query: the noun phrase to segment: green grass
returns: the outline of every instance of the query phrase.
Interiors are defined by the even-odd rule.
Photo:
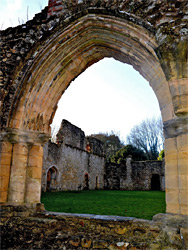
[[[103,215],[114,215],[147,219],[151,220],[154,214],[161,213],[165,213],[165,192],[157,191],[136,191],[102,190],[94,190],[92,191],[88,191],[74,192],[47,192],[42,194],[41,202],[44,203],[45,209],[49,211],[59,212],[76,213],[96,214]]]

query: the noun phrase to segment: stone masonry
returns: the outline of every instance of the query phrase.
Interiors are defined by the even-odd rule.
[[[0,45],[1,49],[0,60],[0,199],[2,205],[2,214],[1,218],[3,248],[21,249],[76,249],[100,248],[105,249],[174,249],[187,249],[188,229],[187,221],[188,209],[188,72],[188,4],[187,0],[111,0],[107,1],[93,0],[50,0],[48,6],[32,20],[20,26],[0,31]],[[122,218],[120,222],[115,218],[98,218],[67,215],[58,217],[49,213],[35,216],[29,209],[37,209],[40,205],[42,173],[43,147],[50,137],[50,125],[56,110],[58,101],[71,82],[80,74],[91,65],[106,57],[110,57],[133,66],[149,83],[158,99],[163,121],[165,138],[165,170],[166,212],[171,214],[158,216],[159,222],[140,221]]]
[[[188,50],[188,29],[187,25],[188,15],[188,4],[186,0],[148,0],[144,1],[122,0],[101,1],[97,0],[85,1],[69,0],[54,0],[49,2],[49,7],[47,7],[32,20],[20,26],[0,31],[1,38],[0,43],[1,50],[0,61],[1,65],[0,74],[0,132],[0,164],[1,168],[0,175],[1,184],[0,189],[0,201],[4,203],[33,205],[40,202],[42,173],[43,146],[50,136],[50,125],[57,107],[58,101],[71,82],[75,78],[91,65],[105,57],[112,57],[124,63],[131,64],[150,84],[158,99],[164,125],[166,162],[165,167],[166,196],[167,212],[178,214],[188,215],[188,96],[188,62],[187,58]]]
[[[188,249],[188,228],[187,217],[182,215],[164,214],[155,215],[152,221],[151,221],[129,217],[109,216],[93,215],[73,214],[49,212],[42,212],[32,213],[28,207],[17,206],[13,208],[9,205],[2,207],[0,215],[2,224],[2,230],[1,234],[2,238],[2,249],[12,249],[16,250],[21,249],[41,249],[39,250],[61,249],[70,250],[75,249],[84,250],[88,249],[131,250],[184,250]]]
[[[165,189],[165,179],[164,166],[164,162],[160,161],[139,161],[141,162],[131,160],[131,162],[130,163],[126,163],[126,165],[122,164],[106,164],[105,173],[105,188],[111,189],[132,190],[159,190],[164,191]]]
[[[84,132],[80,129],[66,120],[63,120],[60,128],[57,134],[57,144],[50,142],[46,143],[44,147],[42,187],[43,191],[77,190],[88,189],[110,189],[133,190],[165,190],[164,162],[158,161],[151,161],[137,162],[128,157],[126,160],[126,164],[112,164],[106,163],[103,147],[103,143],[99,140],[90,136],[86,137]]]
[[[57,137],[58,144],[53,143],[49,141],[44,147],[43,170],[43,175],[42,188],[44,192],[48,189],[47,185],[47,181],[48,177],[49,177],[49,190],[57,191],[60,190],[71,190],[94,189],[103,189],[104,184],[105,164],[105,159],[102,144],[102,142],[94,138],[89,137],[85,137],[84,132],[79,128],[73,125],[69,121],[63,120],[59,131]],[[49,172],[53,167],[54,173],[52,171],[52,176],[49,176]],[[98,147],[96,146],[101,145]]]

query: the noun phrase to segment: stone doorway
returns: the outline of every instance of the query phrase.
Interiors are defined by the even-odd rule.
[[[89,190],[89,176],[87,172],[84,177],[84,190]]]
[[[95,189],[98,190],[99,189],[99,185],[98,176],[96,176],[96,185]]]
[[[50,168],[47,173],[47,177],[46,190],[49,191],[53,191],[57,190],[57,170],[54,166]]]
[[[160,178],[159,174],[153,174],[151,180],[151,190],[157,190],[155,191],[160,190],[161,190],[161,189],[160,185],[161,187],[160,182]]]

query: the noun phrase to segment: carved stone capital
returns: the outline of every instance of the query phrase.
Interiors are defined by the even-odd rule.
[[[5,128],[4,130],[0,132],[0,141],[8,141],[11,143],[25,143],[29,145],[36,144],[44,145],[49,139],[51,135],[43,133],[36,131],[32,131],[22,130],[10,128]]]
[[[185,117],[177,117],[171,120],[164,122],[164,133],[165,139],[176,137],[183,134],[188,134],[188,118],[187,116]]]

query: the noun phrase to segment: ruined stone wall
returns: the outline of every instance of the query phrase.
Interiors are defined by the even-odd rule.
[[[77,147],[81,149],[85,149],[85,134],[81,129],[76,126],[72,124],[68,121],[64,119],[63,119],[59,130],[56,136],[57,142],[60,143],[64,143],[72,146]]]
[[[50,190],[54,189],[55,191],[64,190],[75,190],[87,188],[92,189],[111,189],[134,190],[153,190],[152,182],[157,182],[155,185],[155,189],[165,191],[164,178],[164,163],[160,161],[150,161],[138,162],[132,161],[132,158],[127,157],[125,164],[112,164],[106,163],[104,155],[103,144],[100,140],[92,137],[86,137],[82,130],[66,120],[63,120],[60,128],[57,134],[58,145],[49,141],[44,147],[43,172],[43,176],[42,187],[43,191],[49,190],[47,182],[49,170],[53,167],[55,168],[55,172],[53,175],[53,184],[50,184]],[[84,146],[86,150],[83,149]]]
[[[1,119],[0,120],[1,127],[8,127],[13,112],[16,108],[19,101],[18,97],[22,92],[24,78],[27,74],[28,80],[33,72],[29,72],[36,59],[40,53],[48,44],[51,38],[56,36],[58,26],[65,27],[79,17],[89,14],[95,14],[99,13],[120,17],[133,23],[133,25],[139,25],[147,30],[156,37],[156,53],[163,67],[167,80],[177,77],[183,80],[187,75],[187,58],[186,53],[180,53],[181,50],[186,52],[187,44],[187,20],[188,16],[187,14],[188,8],[187,1],[178,0],[176,1],[159,1],[155,0],[139,1],[132,0],[122,1],[100,1],[96,0],[88,1],[79,1],[73,0],[69,1],[63,0],[52,0],[47,7],[32,20],[24,24],[14,28],[10,28],[0,32],[1,36],[0,44],[2,49],[1,58],[1,69],[0,73],[1,95],[2,100],[0,104]],[[180,94],[176,86],[178,82],[175,83],[171,82],[170,88],[175,88],[172,92],[175,104],[175,112],[179,114],[186,112],[187,102],[186,94],[184,88],[181,89],[186,96],[179,105],[178,97]],[[40,127],[40,130],[48,130],[43,122],[44,118],[41,113],[39,116],[35,117],[35,121],[31,119],[23,126],[28,129],[37,130],[36,126]],[[129,63],[144,74],[144,70],[140,69],[134,61],[125,59]],[[173,53],[175,47],[179,53]],[[178,112],[178,105],[182,107]],[[58,73],[53,80],[57,79]],[[61,44],[65,41],[61,39]],[[12,127],[17,127],[15,123]],[[170,59],[170,65],[167,64]]]
[[[100,157],[94,154],[89,154],[89,169],[88,167],[89,179],[90,180],[89,183],[90,183],[89,188],[92,189],[103,189],[104,187],[104,183],[105,165],[105,159],[104,157]]]
[[[160,188],[159,189],[164,191],[165,189],[165,179],[164,166],[164,162],[160,161],[143,161],[139,162],[135,161],[131,161],[131,166],[128,165],[130,164],[106,164],[106,188],[112,189],[133,190],[151,190],[152,188],[152,177],[159,177],[160,184]]]
[[[81,184],[81,189],[84,189],[86,185],[85,182],[85,174],[88,174],[89,180],[89,189],[96,189],[96,176],[98,183],[98,188],[103,190],[104,183],[103,178],[104,174],[105,158],[102,156],[90,153],[86,151],[72,146],[67,144],[56,144],[49,142],[44,146],[43,172],[42,190],[46,191],[47,177],[47,173],[50,168],[54,166],[57,170],[57,173],[55,189],[58,190],[78,190],[78,188]]]
[[[104,143],[96,138],[95,138],[91,136],[87,136],[86,139],[86,150],[89,152],[100,155],[104,155]]]
[[[188,214],[188,170],[187,166],[188,158],[188,91],[187,87],[188,71],[187,53],[188,49],[188,30],[187,26],[188,14],[188,4],[186,0],[148,0],[144,1],[128,0],[115,0],[107,1],[93,0],[89,1],[75,0],[54,0],[49,2],[49,7],[26,24],[0,32],[1,61],[0,80],[0,131],[0,163],[1,167],[0,176],[2,183],[0,187],[0,202],[31,203],[40,201],[40,195],[42,159],[43,152],[42,147],[50,133],[50,125],[56,110],[58,101],[70,83],[74,79],[91,65],[105,57],[112,57],[124,63],[131,64],[150,84],[158,99],[164,125],[166,168],[166,192],[167,212],[184,214]],[[60,6],[58,16],[54,15],[58,10]]]
[[[44,147],[43,170],[43,175],[42,188],[45,192],[47,188],[48,170],[49,172],[50,168],[55,167],[55,173],[53,177],[54,179],[51,188],[56,190],[75,190],[87,188],[92,189],[103,189],[104,183],[104,176],[105,160],[103,152],[103,143],[95,138],[89,137],[85,138],[85,133],[79,128],[72,124],[66,120],[63,120],[60,128],[57,134],[57,138],[58,144],[53,143],[49,141]],[[85,178],[86,174],[88,177],[88,188],[87,186]]]
[[[27,207],[14,207],[13,212],[11,206],[7,206],[1,208],[1,220],[2,230],[1,234],[2,244],[2,249],[38,249],[42,250],[47,249],[65,249],[69,250],[74,249],[98,249],[121,250],[173,250],[184,250],[188,249],[188,223],[187,216],[158,214],[150,221],[126,217],[93,215],[77,215],[61,213],[44,212],[32,214]]]

